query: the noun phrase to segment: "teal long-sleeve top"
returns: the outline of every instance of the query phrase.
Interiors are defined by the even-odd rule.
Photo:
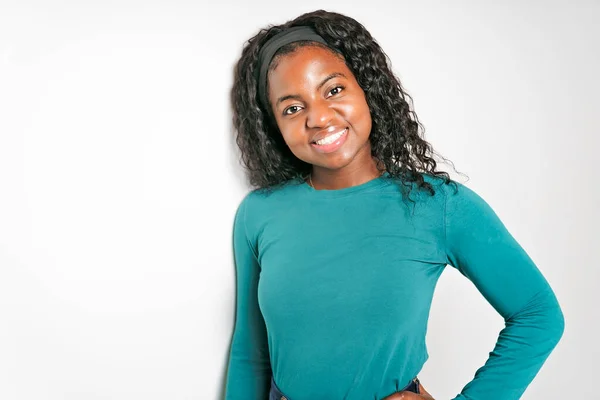
[[[438,177],[422,174],[425,180],[433,185],[435,195],[420,191],[414,183],[410,195],[415,204],[403,200],[399,181],[386,174],[360,185],[336,190],[316,190],[301,180],[291,181],[270,192],[255,189],[243,199],[235,216],[233,242],[237,284],[235,325],[229,357],[225,400],[268,400],[271,377],[290,400],[378,400],[404,388],[421,370],[428,357],[425,339],[435,285],[447,264],[469,279],[506,322],[489,357],[454,399],[483,400],[511,400],[520,398],[562,336],[564,328],[564,317],[554,292],[538,268],[483,198],[462,183],[446,184]]]

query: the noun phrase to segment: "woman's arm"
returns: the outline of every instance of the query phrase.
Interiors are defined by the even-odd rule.
[[[444,186],[446,194],[445,225],[447,262],[472,282],[486,299],[505,320],[505,327],[501,330],[495,346],[485,364],[477,370],[473,378],[454,399],[469,400],[511,400],[520,398],[562,336],[564,329],[564,317],[555,294],[542,274],[525,251],[515,240],[492,209],[478,194],[460,183],[456,194],[451,186]]]
[[[271,374],[266,328],[258,305],[257,290],[260,268],[254,248],[248,238],[246,231],[246,212],[248,196],[242,202],[236,213],[234,225],[233,241],[237,288],[235,325],[231,347],[227,376],[226,393],[225,400],[266,400],[268,396]]]

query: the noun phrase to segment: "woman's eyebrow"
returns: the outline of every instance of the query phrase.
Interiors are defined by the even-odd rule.
[[[336,77],[342,77],[346,78],[346,77],[343,73],[339,72],[334,72],[321,81],[321,83],[317,86],[317,90],[320,90],[325,83],[331,79],[332,79]]]
[[[285,95],[280,97],[279,97],[277,101],[276,102],[276,108],[282,102],[289,99],[300,100],[301,100],[301,96],[297,95]]]
[[[346,77],[343,73],[339,72],[335,72],[330,74],[321,81],[317,87],[317,90],[320,90],[324,84],[325,85],[330,79],[332,79],[336,77],[342,77],[346,78]],[[276,102],[276,107],[282,102],[289,99],[300,100],[301,100],[301,96],[297,95],[286,95],[279,97]]]

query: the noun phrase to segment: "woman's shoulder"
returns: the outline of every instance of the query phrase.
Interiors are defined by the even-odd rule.
[[[439,199],[444,208],[444,212],[448,214],[456,214],[458,211],[477,214],[486,213],[492,210],[491,206],[480,192],[464,183],[451,179],[444,179],[443,177],[427,174],[423,174],[424,180],[431,183],[436,191],[436,195]]]
[[[422,173],[419,174],[423,176],[424,182],[429,183],[434,190],[445,200],[447,200],[452,197],[477,196],[477,193],[466,185],[454,179],[440,175],[435,175],[431,173]]]
[[[394,185],[399,188],[403,185],[411,191],[407,194],[411,200],[422,202],[432,202],[436,203],[445,201],[448,195],[456,190],[456,188],[461,183],[441,175],[437,175],[427,172],[418,172],[418,175],[423,179],[412,180],[408,183],[398,181],[401,185]]]
[[[238,207],[245,215],[245,218],[251,220],[261,216],[270,215],[274,215],[279,211],[289,209],[291,203],[296,202],[304,188],[299,181],[290,181],[275,187],[265,188],[255,188],[250,190],[242,199]]]
[[[266,188],[255,188],[249,191],[243,200],[243,201],[251,203],[256,206],[267,206],[272,207],[279,203],[286,202],[291,199],[295,199],[298,194],[304,191],[303,182],[299,180],[291,180],[278,185]]]

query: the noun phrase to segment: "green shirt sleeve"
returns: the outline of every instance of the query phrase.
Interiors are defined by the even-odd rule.
[[[446,187],[445,220],[445,245],[448,264],[458,269],[460,273],[471,281],[490,304],[505,319],[505,326],[500,332],[495,346],[484,365],[476,371],[474,377],[454,399],[469,400],[515,400],[520,398],[562,336],[564,329],[564,317],[556,297],[547,281],[531,259],[510,233],[490,206],[474,191],[457,182],[458,189],[455,193],[450,187]]]
[[[259,279],[260,267],[257,257],[255,248],[248,238],[246,230],[246,212],[248,197],[246,197],[240,205],[236,213],[233,232],[233,244],[237,286],[236,291],[236,311],[234,331],[231,346],[228,367],[225,400],[267,400],[270,385],[271,369],[266,328],[258,303],[257,287]]]

